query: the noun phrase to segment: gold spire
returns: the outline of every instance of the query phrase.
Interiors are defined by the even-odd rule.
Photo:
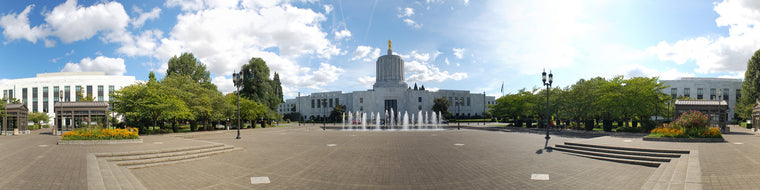
[[[390,39],[388,41],[388,50],[391,50],[391,45],[392,43]]]

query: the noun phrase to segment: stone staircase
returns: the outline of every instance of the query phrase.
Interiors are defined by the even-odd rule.
[[[123,189],[127,190],[136,189],[146,189],[141,183],[129,170],[188,162],[207,158],[213,155],[236,151],[242,149],[237,147],[217,143],[214,144],[168,149],[140,151],[127,152],[99,153],[89,154],[87,159],[88,163],[88,189]]]
[[[572,155],[607,161],[653,167],[658,167],[650,177],[641,189],[702,189],[701,180],[701,173],[697,151],[681,150],[671,150],[625,147],[579,143],[565,142],[549,149],[565,152]]]

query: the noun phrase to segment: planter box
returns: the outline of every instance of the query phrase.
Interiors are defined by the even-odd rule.
[[[720,138],[683,138],[663,137],[643,137],[644,142],[645,141],[654,141],[675,142],[725,142],[725,141],[722,137]]]
[[[60,145],[79,145],[98,144],[128,144],[139,143],[143,143],[143,139],[125,139],[121,140],[59,140],[57,144]]]

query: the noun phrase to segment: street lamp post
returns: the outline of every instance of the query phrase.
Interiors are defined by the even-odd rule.
[[[239,73],[234,73],[233,71],[233,81],[237,91],[237,109],[238,113],[237,114],[238,118],[237,135],[236,139],[241,139],[240,133],[241,123],[240,104],[240,92],[239,90],[241,85],[242,85],[244,78],[244,74],[241,70]]]
[[[550,70],[550,72],[548,76],[548,84],[547,81],[547,76],[545,70],[542,73],[542,77],[543,85],[547,87],[546,112],[546,124],[545,122],[546,128],[546,136],[545,138],[547,142],[547,144],[545,144],[545,148],[547,148],[548,140],[550,139],[549,132],[549,124],[550,120],[549,109],[549,91],[553,82],[553,75]]]
[[[323,131],[326,130],[326,111],[327,101],[326,99],[322,99],[323,116]]]

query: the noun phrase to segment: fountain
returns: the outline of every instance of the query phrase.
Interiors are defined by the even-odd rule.
[[[405,111],[402,114],[400,110],[395,110],[391,109],[385,111],[384,116],[379,112],[370,112],[350,111],[342,114],[341,121],[342,119],[342,130],[353,130],[372,131],[393,130],[406,131],[413,130],[438,130],[442,129],[439,125],[441,120],[444,119],[440,116],[440,112],[424,112],[420,110],[416,114]],[[370,124],[369,128],[367,122],[374,122],[374,129]]]

